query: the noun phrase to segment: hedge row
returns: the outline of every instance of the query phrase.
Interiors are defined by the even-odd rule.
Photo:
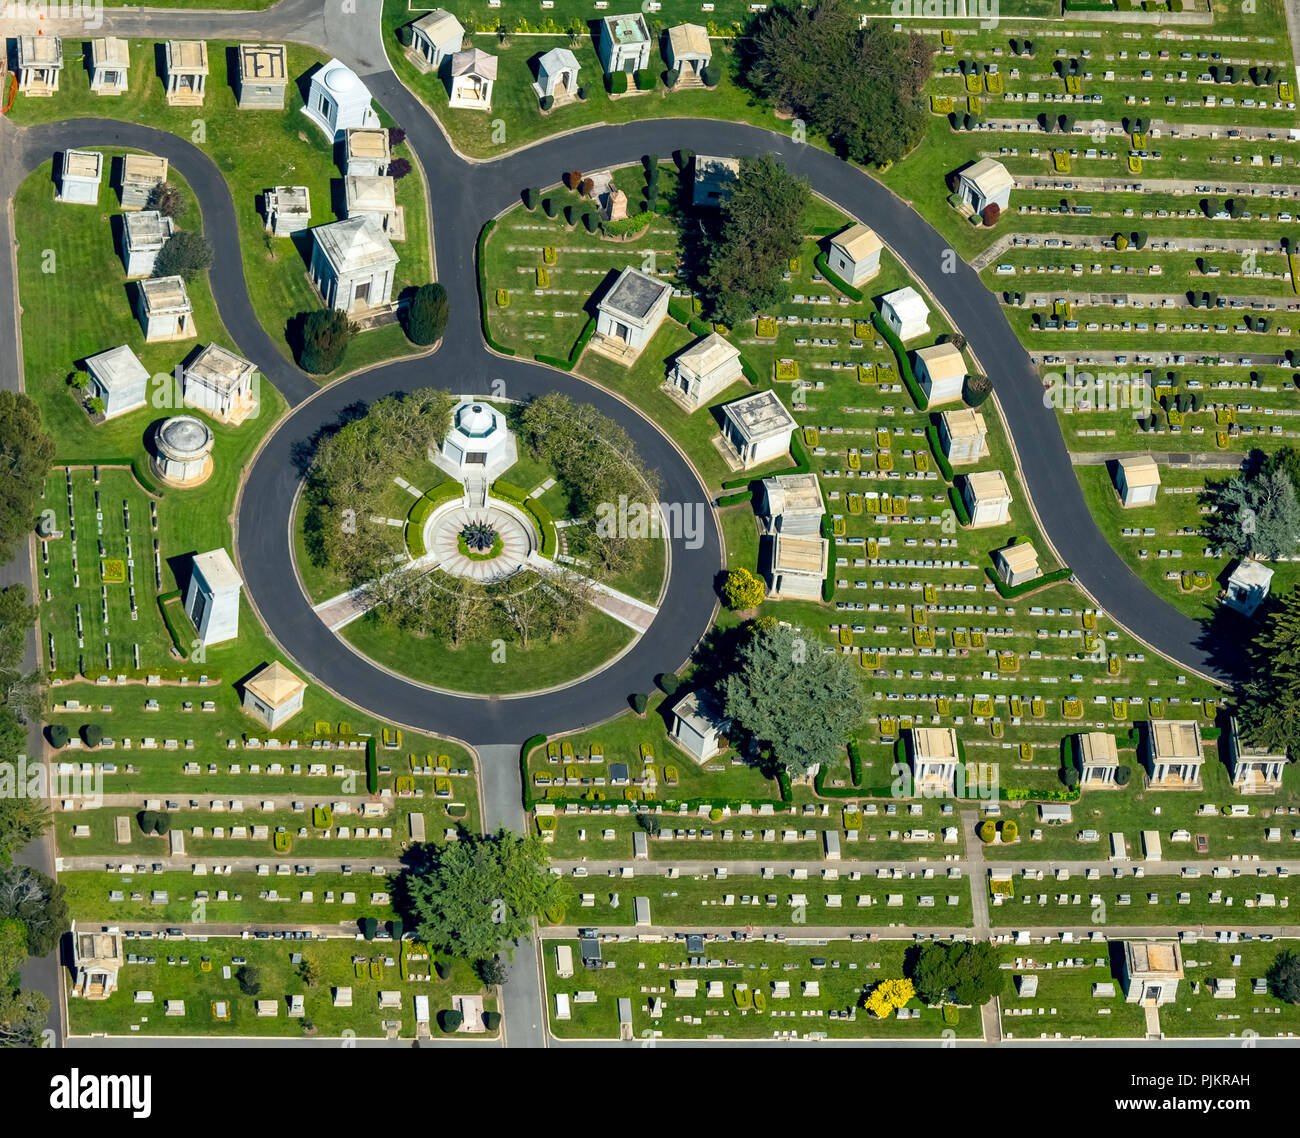
[[[914,376],[906,350],[902,342],[888,326],[878,311],[872,315],[872,323],[895,354],[903,382],[916,407],[921,410],[927,409],[928,401]]]
[[[723,496],[717,500],[717,507],[722,508],[752,501],[753,493],[749,490]]]
[[[369,794],[376,794],[379,788],[377,751],[377,741],[373,735],[367,741],[366,766],[367,790]]]
[[[488,238],[496,225],[496,219],[489,221],[480,232],[476,248],[476,258],[477,280],[479,293],[481,328],[484,339],[490,348],[504,355],[512,356],[516,354],[514,350],[498,343],[492,336],[489,325],[488,288],[485,276],[485,249]]]
[[[932,424],[926,428],[926,436],[936,465],[944,480],[951,483],[954,477],[954,470],[946,455],[944,454],[936,425]]]
[[[1071,575],[1071,571],[1067,566],[1016,586],[1007,586],[992,568],[986,568],[986,574],[995,585],[1000,596],[1004,599],[1013,599],[1031,591],[1067,580]]]
[[[408,550],[416,557],[423,557],[427,551],[423,539],[424,527],[430,516],[438,507],[464,494],[464,488],[459,482],[447,481],[436,486],[416,500],[409,511],[404,534]]]
[[[534,355],[536,361],[552,366],[565,371],[569,371],[573,369],[596,329],[596,321],[595,317],[590,317],[584,326],[571,349],[566,360],[540,353]]]
[[[180,654],[182,658],[188,658],[191,647],[193,632],[182,627],[172,608],[167,602],[172,599],[179,599],[181,594],[178,589],[170,593],[156,595],[156,602],[160,613],[176,649]]]
[[[547,742],[547,736],[543,734],[537,734],[527,739],[521,747],[520,758],[520,767],[523,790],[523,806],[526,811],[531,811],[534,806],[534,801],[528,769],[528,759],[532,751],[537,747],[543,745]]]
[[[960,525],[969,526],[972,520],[967,509],[963,495],[955,485],[949,485],[948,490],[948,497]]]
[[[528,497],[522,489],[502,480],[498,480],[491,485],[491,494],[523,510],[530,515],[538,528],[542,543],[540,553],[549,559],[553,559],[556,553],[558,543],[553,516],[539,499]]]
[[[833,287],[854,301],[861,302],[864,298],[864,292],[850,285],[830,269],[827,257],[824,252],[819,252],[814,259],[815,266]]]

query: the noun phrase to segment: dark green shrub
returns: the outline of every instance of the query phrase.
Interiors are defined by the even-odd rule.
[[[451,1034],[457,1032],[463,1023],[463,1016],[460,1011],[453,1009],[447,1009],[438,1014],[439,1026],[444,1033]]]
[[[355,330],[345,313],[335,309],[319,309],[301,315],[302,335],[298,363],[307,372],[318,375],[332,372],[341,365],[349,342]]]
[[[718,67],[711,63],[702,70],[701,78],[705,86],[711,88],[717,86],[720,78],[720,71]]]
[[[645,714],[648,704],[648,696],[643,693],[636,693],[631,698],[631,703],[636,714],[640,716]]]
[[[491,1032],[498,1030],[501,1022],[501,1013],[494,1011],[489,1011],[484,1013],[483,1019],[485,1028]]]
[[[47,730],[47,737],[52,747],[56,749],[60,749],[68,745],[70,738],[70,734],[67,727],[62,724],[51,724]]]
[[[659,678],[659,685],[666,695],[671,696],[675,694],[679,688],[681,681],[675,672],[664,672]]]
[[[404,933],[404,923],[400,918],[396,918],[389,922],[389,930],[390,934],[395,941],[400,941]]]
[[[154,832],[160,836],[166,836],[170,829],[171,821],[169,812],[159,812],[156,817],[154,827]]]
[[[635,77],[636,86],[638,90],[645,91],[653,89],[655,85],[655,78],[654,73],[651,69],[647,68],[636,72]]]
[[[536,209],[540,196],[540,191],[534,187],[529,187],[524,190],[522,196],[523,203],[530,212]]]
[[[157,816],[155,812],[151,810],[141,810],[137,816],[137,822],[142,833],[149,836],[155,832],[157,821]]]
[[[607,83],[608,91],[612,94],[623,94],[627,92],[628,88],[628,78],[626,73],[621,71],[614,73],[607,78]]]
[[[103,737],[103,731],[101,726],[95,722],[82,725],[80,733],[82,738],[86,746],[91,748],[98,747],[102,741]]]
[[[260,971],[255,966],[243,965],[235,972],[235,977],[242,993],[247,996],[256,996],[261,990]]]
[[[673,68],[664,72],[664,81],[666,86],[670,88],[674,87],[680,78],[680,70]]]
[[[157,254],[153,272],[154,277],[180,276],[190,283],[212,266],[214,253],[212,245],[201,234],[194,231],[179,231],[174,234]]]
[[[434,282],[420,286],[407,309],[406,318],[406,332],[409,339],[417,345],[426,346],[434,344],[443,336],[448,320],[448,295],[444,285]]]
[[[554,200],[548,197],[542,200],[542,208],[546,216],[552,219],[556,216],[557,208]]]
[[[372,916],[366,916],[361,921],[361,930],[365,939],[368,941],[374,940],[378,930],[378,923],[376,918]]]
[[[542,111],[548,112],[554,107],[554,98],[550,95],[544,95],[540,101],[540,107]]]
[[[1119,766],[1116,770],[1115,777],[1115,781],[1117,785],[1122,787],[1128,785],[1131,779],[1131,768],[1127,766]]]
[[[993,388],[992,382],[987,376],[980,374],[973,374],[965,377],[963,384],[963,398],[967,404],[973,408],[977,408],[983,404],[992,392]]]
[[[598,224],[598,218],[594,211],[590,210],[585,210],[582,215],[582,222],[584,227],[589,233],[594,232]]]

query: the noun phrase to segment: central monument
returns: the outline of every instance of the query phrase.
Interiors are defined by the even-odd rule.
[[[462,400],[451,411],[451,428],[437,450],[430,449],[430,459],[441,469],[458,480],[484,478],[491,481],[518,462],[517,442],[501,412],[488,404],[473,400]]]

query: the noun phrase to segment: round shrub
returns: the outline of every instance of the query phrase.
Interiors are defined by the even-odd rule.
[[[396,30],[396,34],[399,44],[404,47],[410,46],[413,39],[413,31],[410,24],[399,26]]]
[[[301,341],[298,354],[298,363],[306,371],[313,374],[325,374],[334,370],[341,364],[354,330],[345,313],[334,309],[318,309],[301,315]]]
[[[979,824],[977,831],[977,835],[981,841],[987,844],[992,842],[996,834],[996,823],[991,819],[987,819]]]
[[[1013,842],[1017,840],[1018,836],[1018,826],[1014,820],[1005,820],[1001,826],[1001,834],[1003,842]]]
[[[720,78],[720,71],[716,66],[711,63],[704,68],[701,74],[701,78],[705,86],[711,88],[717,86]]]
[[[435,962],[434,969],[439,980],[446,980],[450,973],[450,969],[446,962],[440,960]]]
[[[143,834],[147,835],[154,834],[157,820],[157,816],[155,812],[151,810],[141,810],[137,816],[137,821],[140,829]]]
[[[60,749],[68,745],[70,738],[70,734],[68,728],[62,724],[51,724],[47,730],[47,737],[52,747],[56,749]]]
[[[715,806],[710,809],[709,815],[710,821],[716,823],[721,821],[723,817],[723,810],[719,807]]]
[[[680,69],[672,68],[664,72],[664,81],[666,86],[670,88],[674,87],[680,79]]]
[[[1122,787],[1128,785],[1131,779],[1131,769],[1127,766],[1119,766],[1116,770],[1115,779],[1116,785]]]
[[[450,1034],[458,1031],[463,1022],[463,1016],[460,1011],[453,1009],[447,1009],[438,1014],[439,1026],[444,1033]]]
[[[637,715],[641,716],[645,714],[648,704],[648,698],[646,694],[642,693],[636,693],[631,698],[631,704]]]
[[[159,812],[156,817],[154,827],[154,832],[160,836],[166,836],[170,830],[171,823],[170,814],[166,812]]]
[[[368,941],[374,940],[378,930],[378,923],[376,918],[372,916],[367,916],[361,920],[361,930],[365,939]]]
[[[496,1031],[499,1027],[502,1018],[500,1013],[495,1011],[489,1011],[484,1013],[483,1018],[485,1028],[489,1031]]]
[[[96,723],[89,723],[82,726],[80,732],[83,741],[87,747],[94,748],[99,746],[103,738],[103,731],[101,726]]]
[[[665,672],[659,678],[659,685],[666,695],[671,696],[675,694],[679,688],[681,682],[679,677],[674,672]]]
[[[554,107],[554,98],[550,95],[544,95],[540,101],[540,107],[542,111],[548,112]]]
[[[448,320],[448,296],[445,286],[437,282],[420,285],[406,312],[405,329],[408,337],[415,345],[426,346],[434,344],[443,336]]]

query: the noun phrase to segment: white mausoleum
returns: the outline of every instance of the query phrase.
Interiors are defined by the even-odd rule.
[[[97,205],[103,174],[103,155],[99,151],[71,150],[63,151],[60,177],[59,202]]]
[[[200,644],[204,647],[236,638],[238,634],[240,596],[243,583],[228,553],[222,548],[194,556],[185,601],[185,609],[196,627]]]
[[[244,683],[242,707],[248,712],[260,720],[269,728],[274,729],[301,710],[307,684],[277,660],[261,669]]]
[[[883,246],[877,234],[868,226],[858,222],[830,239],[827,261],[831,270],[849,285],[857,287],[878,274],[881,250]]]
[[[123,345],[89,357],[85,362],[90,378],[90,394],[102,400],[106,420],[147,405],[149,374],[130,348]]]
[[[218,418],[242,421],[253,407],[252,381],[257,365],[212,342],[203,348],[192,361],[184,366],[182,379],[184,404],[208,411]]]
[[[749,468],[763,464],[788,452],[791,433],[796,427],[795,420],[774,391],[764,390],[724,405],[722,426],[723,438],[736,465],[742,468]]]
[[[636,359],[658,329],[666,315],[672,291],[668,284],[629,265],[624,268],[612,286],[597,305],[595,334],[591,343],[595,349],[629,365]]]
[[[1242,559],[1234,568],[1227,581],[1222,603],[1248,617],[1253,616],[1259,607],[1268,596],[1274,571],[1261,563],[1252,559]]]
[[[102,96],[115,96],[124,93],[128,87],[130,62],[128,40],[116,37],[105,37],[91,40],[91,70],[90,89],[94,94]]]
[[[718,333],[713,332],[684,349],[675,359],[667,374],[667,384],[676,398],[692,410],[705,405],[729,386],[744,377],[739,350]]]
[[[965,477],[962,488],[963,500],[970,516],[972,528],[1005,524],[1008,520],[1012,497],[1005,477],[1001,470],[995,469],[971,474]]]
[[[328,306],[352,313],[390,305],[395,270],[399,260],[387,236],[367,218],[357,217],[320,226],[311,230],[315,242],[311,264],[311,278]]]
[[[916,350],[913,372],[919,386],[926,396],[928,406],[957,401],[961,401],[966,369],[963,353],[951,342],[943,342]]]
[[[122,253],[127,278],[147,277],[154,272],[157,257],[175,231],[173,220],[153,209],[125,214],[123,220]]]
[[[371,104],[370,92],[354,72],[337,59],[332,59],[311,76],[307,100],[302,110],[318,127],[332,144],[341,132],[356,127],[379,127],[379,119]]]
[[[192,308],[184,279],[178,275],[158,278],[147,278],[136,283],[136,314],[148,343],[173,341],[191,338],[198,335]]]
[[[905,342],[928,333],[928,308],[919,293],[910,285],[885,294],[881,299],[881,314],[886,324],[900,340]]]
[[[1157,499],[1160,483],[1159,467],[1149,455],[1118,459],[1115,478],[1116,486],[1124,508],[1155,503]]]

